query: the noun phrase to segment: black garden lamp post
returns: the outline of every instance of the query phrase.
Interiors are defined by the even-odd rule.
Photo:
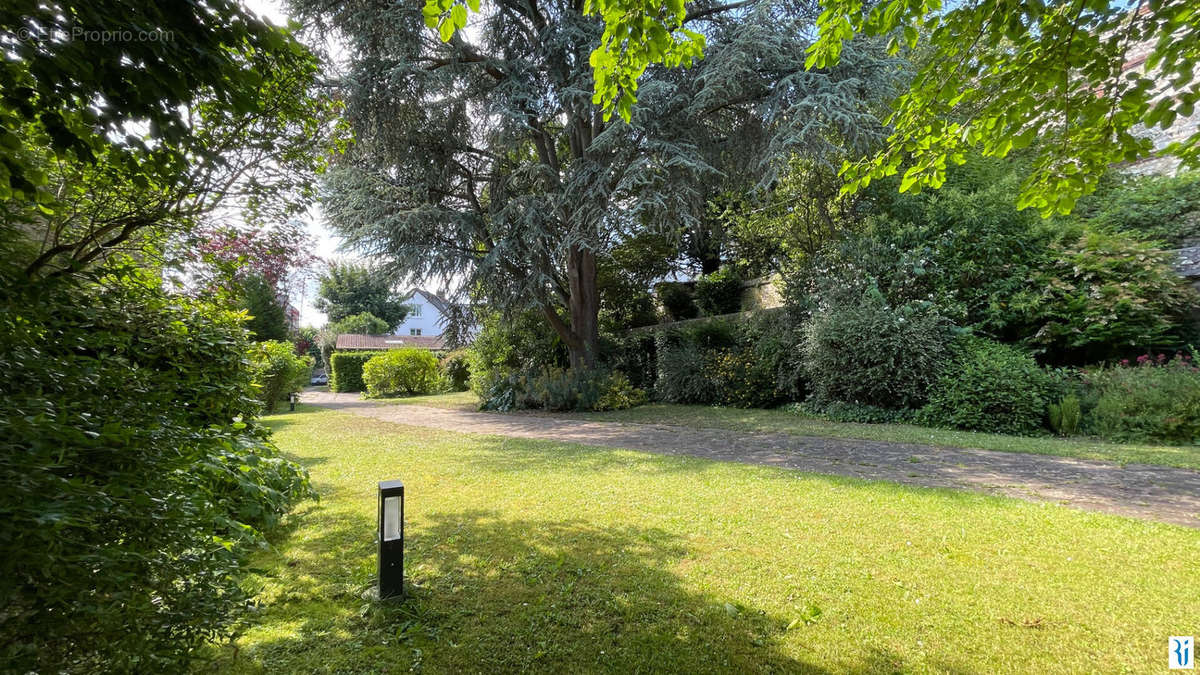
[[[379,556],[378,561],[379,595],[380,600],[403,595],[403,545],[404,487],[400,480],[382,481],[378,484],[379,502]]]

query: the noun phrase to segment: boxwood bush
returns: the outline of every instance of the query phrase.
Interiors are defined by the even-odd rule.
[[[434,393],[439,378],[438,361],[429,350],[414,348],[402,348],[376,354],[363,365],[361,374],[368,396],[375,397],[403,395],[407,396]]]
[[[379,351],[353,351],[349,352],[334,352],[329,359],[331,369],[329,386],[332,392],[360,392],[365,390],[365,386],[362,376],[363,367],[371,358],[385,352]]]
[[[1019,348],[976,337],[961,338],[954,346],[953,355],[932,390],[929,403],[919,411],[916,418],[918,423],[929,426],[1009,434],[1027,435],[1036,433],[1043,429],[1048,405],[1059,398],[1054,378],[1037,364],[1031,356]]]

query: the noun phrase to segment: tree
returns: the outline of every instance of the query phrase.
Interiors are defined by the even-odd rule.
[[[392,330],[404,320],[410,310],[393,291],[390,276],[376,266],[357,264],[350,262],[338,263],[334,262],[319,279],[318,297],[314,303],[316,308],[326,313],[330,322],[337,322],[349,316],[366,312],[383,320],[389,326],[384,332]]]
[[[853,188],[904,170],[900,190],[942,185],[948,163],[962,164],[972,147],[989,156],[1002,157],[1037,140],[1037,157],[1017,203],[1021,207],[1036,206],[1044,215],[1069,212],[1078,198],[1095,190],[1099,178],[1110,164],[1147,157],[1156,150],[1142,129],[1168,126],[1193,115],[1200,96],[1200,11],[1188,0],[1140,0],[1136,2],[1065,0],[1038,2],[1003,0],[964,3],[943,11],[941,0],[892,0],[868,4],[858,0],[827,0],[819,22],[820,38],[811,48],[809,65],[825,68],[837,62],[843,45],[854,35],[892,36],[892,49],[920,47],[927,52],[907,93],[897,99],[890,123],[895,127],[887,148],[871,159],[844,168]],[[1181,158],[1185,165],[1200,166],[1200,129],[1166,146],[1160,152]],[[1134,57],[1137,51],[1148,51],[1141,66]]]
[[[377,335],[387,333],[391,328],[385,321],[368,312],[364,312],[344,318],[340,321],[330,324],[335,335],[340,334],[354,334]]]
[[[236,3],[220,0],[172,13],[120,3],[9,3],[0,12],[0,41],[9,57],[0,66],[0,201],[4,221],[24,234],[20,253],[28,276],[67,273],[120,253],[152,254],[147,248],[194,227],[217,208],[241,210],[247,219],[280,220],[304,208],[312,194],[312,175],[323,167],[326,150],[335,137],[336,102],[317,91],[318,60],[287,32],[256,20]],[[131,27],[108,39],[64,38],[82,27]],[[157,38],[137,35],[136,26],[158,26]]]
[[[593,87],[588,54],[601,39],[602,26],[583,15],[580,4],[558,0],[535,6],[523,0],[504,0],[487,6],[475,37],[460,32],[444,43],[423,29],[420,4],[414,0],[384,9],[364,0],[328,10],[325,3],[301,2],[301,6],[347,37],[350,72],[344,83],[349,122],[356,132],[356,145],[326,182],[328,216],[351,244],[387,258],[392,270],[414,278],[456,279],[493,307],[514,311],[537,309],[567,345],[574,367],[594,365],[597,345],[597,259],[618,242],[644,231],[678,231],[703,211],[707,186],[723,172],[766,185],[781,158],[797,150],[823,157],[827,150],[870,145],[880,127],[867,101],[890,89],[900,67],[871,43],[851,46],[854,55],[832,69],[804,72],[805,31],[816,16],[813,7],[770,1],[744,7],[699,3],[692,21],[713,45],[707,58],[693,70],[656,70],[641,84],[641,96],[651,104],[632,113],[629,123],[607,120],[585,93]],[[381,29],[391,37],[375,40]]]
[[[257,341],[280,341],[288,339],[288,328],[285,310],[277,295],[275,288],[262,276],[255,275],[246,278],[240,285],[241,294],[240,305],[250,316],[245,325]]]

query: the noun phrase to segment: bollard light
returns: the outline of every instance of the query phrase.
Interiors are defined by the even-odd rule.
[[[403,570],[404,554],[403,550],[404,486],[400,480],[382,481],[378,484],[379,500],[379,554],[378,565],[379,587],[379,599],[383,599],[403,595]]]

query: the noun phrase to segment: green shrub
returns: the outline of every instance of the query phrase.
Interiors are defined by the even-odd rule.
[[[947,357],[951,333],[949,323],[928,303],[910,303],[897,307],[890,306],[876,289],[868,289],[859,302],[835,305],[817,312],[806,328],[803,343],[804,366],[809,378],[813,394],[820,404],[837,401],[889,408],[914,408],[923,404]]]
[[[1102,227],[1137,233],[1149,239],[1163,241],[1172,246],[1181,246],[1200,238],[1200,173],[1195,171],[1177,176],[1148,175],[1144,176],[1128,176],[1115,171],[1111,185],[1104,185],[1092,195],[1080,201],[1075,210],[1078,216]]]
[[[877,287],[892,306],[928,301],[955,323],[1002,342],[1022,344],[1044,362],[1064,365],[1094,363],[1139,350],[1177,348],[1192,338],[1193,323],[1187,309],[1200,305],[1200,298],[1171,268],[1173,254],[1129,231],[1147,228],[1119,224],[1119,213],[1095,214],[1093,219],[1059,218],[1045,221],[1029,210],[1017,211],[1014,206],[1020,178],[1019,166],[972,158],[966,166],[950,170],[946,186],[934,192],[899,195],[882,190],[873,196],[873,214],[857,231],[839,239],[794,265],[785,275],[785,300],[800,315],[822,304],[852,304],[867,287]],[[1181,213],[1191,207],[1141,199],[1145,214],[1128,214],[1145,225],[1156,214]]]
[[[836,401],[818,402],[814,400],[803,403],[797,409],[803,414],[828,419],[835,422],[873,424],[907,423],[912,422],[915,414],[913,410],[901,409],[891,409],[868,405]]]
[[[507,317],[495,312],[482,317],[480,329],[468,351],[471,389],[482,399],[487,399],[491,391],[502,381],[514,375],[544,368],[565,367],[567,363],[567,350],[561,340],[541,315],[533,312],[523,312]]]
[[[598,411],[611,410],[622,410],[645,404],[648,399],[645,390],[635,387],[624,373],[617,371],[613,371],[604,384],[600,395],[593,409]]]
[[[468,349],[460,348],[444,354],[439,360],[439,367],[443,382],[449,391],[458,392],[467,391],[469,387],[470,374]]]
[[[683,326],[659,331],[655,347],[657,374],[654,391],[657,398],[667,402],[687,404],[723,405],[746,408],[773,406],[801,395],[805,386],[798,372],[795,331],[790,328],[783,313],[737,322],[724,320],[693,322]]]
[[[329,384],[331,391],[343,393],[348,392],[360,392],[366,390],[362,375],[364,366],[372,357],[386,352],[378,351],[351,351],[349,352],[334,352],[329,359],[331,371]]]
[[[1028,288],[1008,299],[1014,323],[1022,325],[1023,342],[1050,361],[1086,363],[1107,360],[1132,351],[1176,348],[1181,345],[1181,332],[1189,309],[1200,303],[1200,295],[1170,267],[1173,254],[1122,234],[1088,230],[1064,234],[1066,240],[1051,246],[1049,259],[1031,276]]]
[[[510,375],[496,382],[483,398],[482,409],[488,410],[541,409],[555,411],[587,411],[620,409],[641,405],[647,398],[644,391],[633,387],[623,373],[600,370],[580,371],[573,369],[550,368],[526,373]]]
[[[733,266],[725,266],[716,272],[702,277],[696,282],[695,291],[695,303],[705,315],[712,316],[739,312],[741,304],[742,280]]]
[[[1093,392],[1095,403],[1086,416],[1086,430],[1114,441],[1162,441],[1176,443],[1192,443],[1200,441],[1200,372],[1186,357],[1178,356],[1170,360],[1163,356],[1156,358],[1142,356],[1137,365],[1115,367],[1086,374],[1086,384]]]
[[[438,383],[439,370],[437,358],[428,350],[416,348],[402,348],[388,351],[374,356],[363,365],[361,376],[369,397],[379,397],[399,395],[409,396],[433,393]]]
[[[249,352],[254,384],[258,387],[259,399],[262,403],[266,412],[274,412],[279,401],[287,398],[290,394],[301,391],[310,381],[312,370],[312,357],[297,355],[295,345],[289,342],[268,341],[258,343],[252,346]]]
[[[695,303],[692,291],[688,284],[676,282],[663,282],[656,285],[656,294],[665,311],[670,318],[676,321],[696,318],[699,313],[699,309]]]
[[[965,338],[955,345],[954,354],[931,392],[929,403],[917,413],[917,421],[922,425],[1009,434],[1032,434],[1042,428],[1047,405],[1053,394],[1054,383],[1050,375],[1038,365],[1032,357],[1018,348],[979,338]]]
[[[206,303],[165,294],[159,277],[121,268],[89,276],[67,276],[33,283],[0,269],[0,372],[4,372],[4,395],[0,399],[0,513],[4,514],[0,561],[0,659],[6,672],[187,672],[191,654],[211,641],[227,638],[248,604],[244,582],[250,555],[266,544],[264,535],[296,501],[312,495],[304,469],[282,458],[254,418],[259,407],[246,354],[250,346],[239,314]]]
[[[639,331],[616,335],[602,335],[600,347],[601,361],[607,369],[626,373],[633,387],[647,390],[653,389],[657,376],[657,343],[654,331]]]
[[[655,396],[662,401],[681,404],[712,404],[716,402],[716,390],[709,376],[706,350],[676,331],[663,330],[657,336],[657,375],[655,387]]]
[[[1072,393],[1060,399],[1058,403],[1051,403],[1048,407],[1048,418],[1051,429],[1063,436],[1070,436],[1077,433],[1082,419],[1080,398]]]

